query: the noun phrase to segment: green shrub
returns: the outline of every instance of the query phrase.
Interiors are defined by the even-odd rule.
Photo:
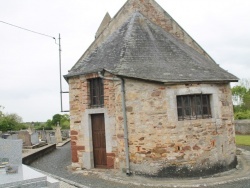
[[[247,111],[243,111],[235,112],[234,114],[234,118],[237,120],[246,119],[250,119],[250,110],[245,110]]]

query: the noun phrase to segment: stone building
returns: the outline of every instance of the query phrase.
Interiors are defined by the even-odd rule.
[[[228,169],[236,166],[236,150],[230,82],[237,82],[238,78],[219,67],[214,61],[154,0],[128,0],[125,4],[111,20],[108,13],[103,20],[92,44],[65,77],[69,85],[70,99],[72,166],[89,169],[96,168],[122,169],[128,174],[133,173],[147,176],[170,177],[203,175]]]

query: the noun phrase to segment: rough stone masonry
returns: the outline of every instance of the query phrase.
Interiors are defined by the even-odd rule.
[[[105,127],[105,147],[100,150],[106,156],[100,160],[105,168],[124,170],[128,164],[130,172],[146,176],[171,177],[200,176],[222,171],[235,167],[237,162],[236,157],[235,135],[231,92],[230,87],[230,82],[236,82],[238,78],[219,67],[209,56],[154,0],[128,0],[118,13],[106,24],[102,23],[94,42],[64,78],[69,82],[70,101],[72,159],[72,167],[92,169],[97,162],[94,153],[98,148],[92,143],[100,138],[93,135],[93,128],[92,115],[103,114]],[[198,95],[210,98],[205,105],[202,101],[200,112],[205,113],[210,113],[208,117],[193,115],[194,118],[179,120],[178,97],[190,98]],[[104,94],[97,97],[103,98],[103,105],[92,107],[91,102],[92,97],[91,80],[100,77],[100,72],[104,77],[102,81]],[[127,116],[129,153],[125,151],[124,126],[124,110]],[[184,115],[188,114],[187,106],[183,103],[181,107]],[[122,85],[122,79],[124,83],[125,99],[123,99],[121,91]],[[198,108],[197,104],[192,103],[192,109]],[[125,109],[122,108],[122,101],[125,100]],[[126,161],[126,154],[129,158],[129,165]],[[209,108],[205,109],[206,104]]]

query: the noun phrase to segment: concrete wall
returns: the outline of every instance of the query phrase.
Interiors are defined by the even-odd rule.
[[[249,135],[250,133],[250,121],[249,119],[247,120],[235,120],[235,130],[236,134],[238,134]]]
[[[142,81],[127,79],[125,80],[126,100],[126,105],[128,121],[129,146],[131,170],[135,173],[153,176],[168,176],[175,175],[176,172],[182,172],[177,175],[185,175],[187,170],[199,175],[203,172],[229,168],[235,161],[236,152],[231,93],[229,84],[199,84],[170,86]],[[91,122],[90,114],[103,113],[105,118],[107,161],[108,159],[108,168],[114,168],[121,169],[125,168],[124,136],[122,108],[121,105],[121,89],[119,81],[104,80],[104,108],[97,108],[93,109],[89,108],[88,79],[98,76],[95,74],[91,74],[87,76],[77,77],[69,80],[70,90],[71,136],[73,166],[91,169],[93,167],[93,152]],[[205,119],[178,121],[177,112],[176,95],[198,94],[196,93],[209,94],[212,111],[212,118]]]
[[[7,158],[9,162],[9,164],[19,165],[22,164],[22,140],[16,140],[0,139],[0,158]]]

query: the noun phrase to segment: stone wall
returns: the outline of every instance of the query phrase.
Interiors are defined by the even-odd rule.
[[[235,130],[236,134],[238,134],[249,135],[250,133],[250,120],[248,119],[246,120],[235,120]]]
[[[190,171],[199,175],[208,170],[212,171],[224,170],[230,167],[235,161],[236,152],[231,93],[229,84],[205,84],[175,85],[169,86],[162,84],[129,79],[125,79],[125,89],[128,131],[129,145],[130,165],[131,169],[134,173],[152,176],[157,176],[186,175]],[[94,168],[93,159],[93,154],[92,137],[90,115],[97,113],[103,113],[105,118],[106,144],[107,158],[108,168],[125,169],[125,163],[124,134],[121,96],[121,81],[104,80],[104,108],[95,108],[93,109],[89,107],[88,78],[97,77],[97,74],[88,74],[90,75],[77,77],[69,79],[70,93],[70,102],[72,157],[73,167]],[[178,121],[176,98],[177,95],[197,94],[209,94],[212,114],[212,118],[208,119],[203,119]],[[112,76],[108,74],[104,76]]]
[[[86,94],[84,93],[86,90],[86,86],[83,81],[81,81],[80,77],[75,77],[70,79],[69,80],[69,87],[70,117],[70,125],[71,133],[70,131],[71,139],[71,144],[72,160],[73,164],[78,164],[75,166],[81,166],[81,163],[79,159],[83,156],[81,152],[85,150],[83,143],[83,133],[81,130],[81,119],[82,109],[86,108]]]
[[[186,176],[186,170],[192,171],[201,175],[203,171],[207,173],[207,169],[216,171],[220,168],[227,168],[234,162],[236,153],[231,96],[231,91],[228,84],[217,85],[215,84],[196,84],[190,85],[168,86],[161,84],[130,80],[126,79],[126,103],[127,107],[129,143],[131,170],[136,173],[154,176],[171,176],[170,171],[174,176],[179,175],[174,172],[183,172]],[[177,112],[176,95],[196,94],[198,93],[211,94],[212,118],[205,119],[178,121]],[[120,109],[119,98],[116,103],[118,117],[116,117],[117,122],[116,126],[118,147],[118,155],[116,161],[119,161],[119,168],[125,168],[125,159],[122,120]]]
[[[120,87],[120,82],[116,83],[116,81],[104,80],[104,108],[90,108],[90,100],[89,96],[88,83],[87,79],[99,77],[97,74],[90,74],[86,76],[80,76],[73,78],[69,79],[70,102],[71,136],[72,157],[73,167],[78,167],[85,168],[89,169],[94,167],[93,160],[93,155],[92,136],[90,114],[104,113],[105,119],[106,143],[107,147],[107,156],[108,168],[114,168],[114,162],[116,150],[115,122],[115,87]],[[104,76],[111,76],[109,73]]]

